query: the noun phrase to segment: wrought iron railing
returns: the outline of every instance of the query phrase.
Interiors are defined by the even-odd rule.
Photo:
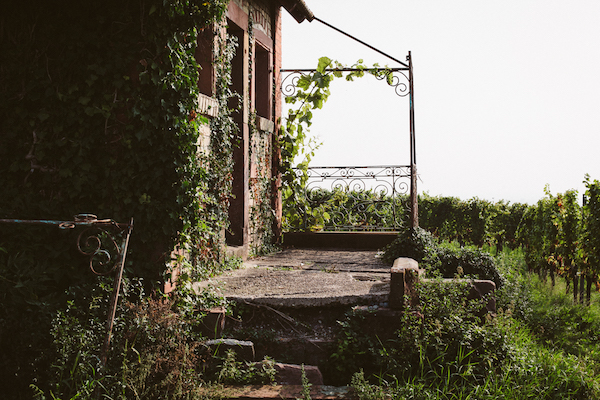
[[[371,73],[378,79],[386,81],[399,97],[409,97],[409,118],[410,162],[409,166],[374,167],[339,167],[339,172],[352,173],[372,168],[386,171],[391,167],[391,179],[394,183],[386,189],[377,185],[369,189],[361,187],[361,191],[367,191],[371,194],[379,194],[382,199],[367,203],[358,199],[358,203],[364,205],[365,210],[374,210],[368,216],[381,214],[378,210],[380,205],[389,204],[393,213],[392,223],[376,218],[374,223],[369,219],[353,220],[349,223],[340,222],[348,220],[343,215],[354,215],[338,207],[330,215],[327,210],[326,202],[314,208],[310,207],[314,202],[314,190],[308,184],[302,193],[293,193],[298,213],[304,208],[304,229],[319,228],[333,230],[394,230],[399,228],[406,222],[412,227],[418,227],[417,173],[415,125],[414,120],[414,90],[412,56],[408,53],[405,63],[392,57],[346,33],[322,21],[332,28],[389,58],[399,63],[403,67],[366,69],[356,68],[329,68],[319,71],[312,69],[279,69],[282,74],[280,90],[284,97],[294,96],[299,91],[298,84],[302,77],[312,74],[340,74],[357,71]],[[342,191],[353,196],[355,191],[353,187],[357,181],[344,185],[331,184],[328,190],[339,196]],[[291,222],[286,228],[297,228],[298,218],[288,203],[283,205],[288,207],[286,214]],[[364,175],[361,182],[371,182],[388,174],[375,173],[371,176]],[[407,183],[403,183],[397,188],[395,181],[397,167],[400,174],[397,178],[406,178]],[[310,169],[312,175],[326,180],[335,179],[331,176],[323,177],[314,171],[321,169],[316,167]],[[364,214],[363,206],[352,206],[352,209]],[[318,219],[315,224],[309,219]],[[391,197],[386,201],[382,200],[387,196]],[[407,175],[399,171],[405,171]],[[337,167],[326,167],[334,169]],[[387,215],[387,211],[382,215]]]
[[[408,222],[410,204],[409,197],[411,178],[411,166],[345,166],[343,167],[311,167],[306,170],[296,169],[296,175],[303,184],[302,193],[296,193],[295,201],[287,204],[287,213],[288,219],[286,226],[288,230],[360,231],[396,231]]]

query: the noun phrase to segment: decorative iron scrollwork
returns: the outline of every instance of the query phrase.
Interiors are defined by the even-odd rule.
[[[281,86],[281,90],[282,94],[286,97],[291,97],[296,95],[299,90],[297,84],[300,78],[307,75],[306,73],[298,71],[292,71],[285,76],[282,80]]]
[[[396,94],[401,97],[404,97],[410,94],[409,78],[404,72],[400,71],[392,71],[388,73],[375,74],[375,77],[379,80],[386,80],[389,86],[393,87]],[[387,80],[389,75],[391,75],[391,79]]]
[[[410,89],[409,78],[405,73],[403,68],[394,68],[388,69],[384,68],[370,69],[365,69],[345,68],[336,70],[343,72],[358,71],[369,72],[379,80],[384,80],[393,88],[395,93],[400,97],[404,97],[410,94]],[[291,97],[296,95],[299,89],[298,82],[301,78],[318,71],[309,69],[301,70],[280,70],[284,74],[288,74],[283,77],[280,88],[282,94],[286,97]],[[334,73],[334,69],[325,71],[328,73]]]
[[[133,227],[133,219],[127,224],[118,223],[111,219],[98,220],[97,216],[92,214],[77,214],[72,221],[36,220],[6,219],[0,219],[0,223],[42,225],[52,225],[57,226],[61,229],[72,229],[83,227],[77,239],[77,247],[80,253],[89,257],[90,261],[89,267],[94,274],[102,276],[114,274],[113,291],[111,295],[106,325],[106,335],[100,353],[100,360],[103,366],[106,365],[115,315],[129,240]],[[121,246],[116,242],[121,239]]]
[[[305,171],[300,169],[296,171],[296,176],[304,178],[305,182],[303,195],[308,209],[297,211],[305,216],[305,229],[313,229],[309,225],[307,218],[314,214],[314,210],[320,209],[330,217],[324,223],[322,229],[327,230],[344,230],[373,231],[396,230],[405,224],[408,213],[408,196],[410,185],[410,166],[374,166],[372,167],[312,167]]]
[[[120,248],[116,241],[113,233],[106,229],[97,227],[91,227],[83,230],[79,235],[77,241],[77,248],[80,253],[89,257],[89,268],[95,275],[104,276],[112,274],[118,266],[121,255]]]

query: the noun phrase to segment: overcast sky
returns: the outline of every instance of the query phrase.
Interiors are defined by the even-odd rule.
[[[414,63],[417,164],[420,178],[418,190],[433,195],[533,203],[543,197],[546,183],[554,194],[570,189],[584,190],[582,182],[586,173],[600,180],[600,1],[596,0],[409,0],[304,0],[315,16],[403,61],[410,50]],[[385,83],[368,76],[354,82],[333,82],[331,97],[322,110],[316,110],[311,133],[323,143],[311,165],[409,165],[408,100],[397,96]],[[283,68],[315,68],[319,57],[326,56],[349,65],[363,58],[366,64],[397,65],[393,62],[316,21],[299,24],[284,12],[283,27]]]

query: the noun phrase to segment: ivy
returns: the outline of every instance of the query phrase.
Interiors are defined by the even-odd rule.
[[[5,218],[68,219],[79,212],[88,212],[122,221],[134,216],[135,226],[129,259],[137,274],[155,281],[169,259],[170,250],[178,243],[195,251],[197,261],[220,259],[217,237],[227,222],[227,199],[230,189],[231,143],[234,127],[225,102],[233,94],[228,90],[227,63],[234,49],[223,45],[215,63],[218,77],[217,96],[223,113],[212,121],[211,155],[203,154],[198,145],[200,126],[209,123],[208,119],[197,114],[199,64],[194,60],[199,29],[209,29],[224,16],[227,0],[212,0],[203,2],[146,0],[102,3],[68,2],[59,8],[50,3],[26,2],[10,11],[11,18],[3,18],[3,35],[9,40],[3,41],[0,86],[3,93],[0,110],[2,145],[0,151],[0,166],[3,195],[0,199],[0,215]],[[43,252],[58,244],[49,238],[50,233],[20,228],[18,235],[2,235],[9,253],[17,252],[25,242]],[[78,264],[63,259],[61,264]]]
[[[172,249],[178,246],[190,252],[187,280],[208,275],[231,264],[223,255],[222,231],[227,227],[235,128],[228,106],[231,63],[236,44],[219,34],[228,0],[189,1],[131,0],[101,2],[64,1],[60,3],[27,0],[0,4],[0,140],[0,218],[68,220],[82,211],[125,223],[133,216],[135,225],[127,257],[126,275],[143,277],[146,286],[155,288],[164,280]],[[75,249],[77,232],[59,231],[54,227],[0,225],[0,316],[3,339],[7,333],[26,338],[32,353],[47,346],[47,329],[38,332],[30,325],[47,326],[49,317],[64,300],[65,288],[99,283]],[[198,114],[198,78],[202,73],[195,57],[200,32],[213,29],[217,43],[213,61],[217,79],[214,97],[219,105],[219,114],[210,120]],[[44,371],[44,364],[29,368],[34,359],[16,348],[5,354],[2,371]],[[33,377],[24,372],[11,383],[16,393],[25,393]],[[200,131],[210,123],[211,134],[208,150],[200,146]],[[28,323],[18,319],[26,314]]]

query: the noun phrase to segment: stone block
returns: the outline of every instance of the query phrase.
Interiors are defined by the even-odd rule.
[[[223,357],[229,349],[235,351],[237,361],[245,361],[252,362],[255,358],[254,344],[250,341],[244,341],[233,339],[226,339],[223,338],[219,339],[210,340],[204,343],[205,348],[210,352],[212,356],[216,356]]]
[[[207,315],[202,319],[200,326],[201,332],[205,337],[215,339],[221,337],[225,325],[226,315],[226,311],[224,307],[219,307],[208,310],[200,310]]]
[[[488,280],[471,280],[471,287],[467,299],[471,300],[474,299],[482,299],[486,298],[487,300],[486,307],[480,312],[483,314],[496,312],[496,300],[494,294],[496,287],[495,282]]]
[[[393,309],[402,309],[406,306],[405,301],[405,296],[409,297],[409,304],[407,305],[413,306],[418,304],[418,296],[415,290],[415,285],[424,273],[424,270],[418,268],[418,262],[410,258],[402,257],[395,260],[391,270],[389,305]]]
[[[274,367],[276,371],[276,377],[275,379],[278,384],[289,385],[302,385],[302,365],[290,364],[276,363]],[[304,365],[305,374],[309,382],[313,385],[323,385],[323,378],[321,372],[317,366]]]

